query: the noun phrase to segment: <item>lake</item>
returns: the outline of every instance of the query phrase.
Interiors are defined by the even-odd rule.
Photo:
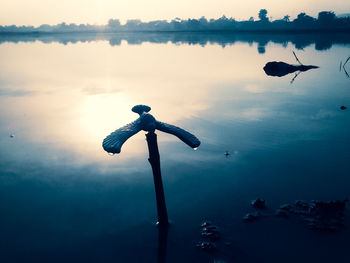
[[[89,34],[7,35],[0,38],[0,262],[254,262],[349,262],[350,222],[349,207],[345,211],[345,227],[334,232],[314,231],[307,228],[300,218],[280,218],[272,215],[280,205],[298,200],[343,200],[350,197],[350,77],[350,62],[342,66],[350,55],[350,41],[347,35],[301,35],[205,33],[124,33],[120,34]],[[110,156],[102,148],[102,140],[113,131],[139,117],[130,110],[136,104],[149,104],[156,119],[179,126],[196,135],[202,144],[196,152],[174,136],[157,131],[164,188],[171,225],[165,239],[158,237],[156,205],[152,173],[149,163],[145,132],[141,131],[126,142],[120,154]],[[277,77],[266,75],[263,68],[267,62],[276,61],[297,64],[293,50],[302,64],[320,66],[309,71]],[[203,251],[195,245],[203,240],[200,229],[204,221],[210,221],[219,227],[221,236],[213,252]],[[255,210],[249,203],[256,198],[264,198],[268,208],[260,219],[253,222],[243,222],[244,215]]]

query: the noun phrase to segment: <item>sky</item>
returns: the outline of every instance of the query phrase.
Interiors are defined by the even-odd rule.
[[[0,0],[0,25],[32,25],[37,26],[43,24],[57,24],[63,22],[81,24],[106,24],[110,18],[119,19],[124,22],[128,19],[140,19],[143,21],[158,20],[162,19],[169,20],[173,19],[177,17],[185,19],[190,18],[199,18],[202,16],[209,18],[218,18],[224,15],[228,17],[232,17],[238,20],[247,19],[252,16],[256,18],[259,10],[263,8],[268,9],[268,16],[274,19],[282,18],[286,13],[293,18],[302,11],[316,17],[319,11],[333,11],[337,14],[350,13],[350,5],[348,0],[290,0],[286,1],[276,0],[215,0],[217,1],[200,0],[102,0]]]

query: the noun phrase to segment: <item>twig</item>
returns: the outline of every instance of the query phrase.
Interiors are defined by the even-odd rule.
[[[347,77],[350,78],[350,77],[343,64],[343,69]]]
[[[340,61],[339,73],[340,71],[341,73],[342,65],[342,61]]]
[[[301,72],[302,71],[297,71],[299,72],[296,72],[295,76],[293,78],[290,82],[290,84],[293,84],[294,80],[296,79]]]
[[[299,60],[294,51],[292,51],[294,56],[295,56],[295,57],[297,61],[300,65],[303,65]],[[349,56],[349,58],[350,58],[350,57]]]
[[[349,56],[343,65],[343,68],[346,64],[350,59],[350,56]]]
[[[350,60],[350,56],[349,56],[343,65],[343,69],[347,77],[350,78],[350,77],[345,67],[346,63]]]

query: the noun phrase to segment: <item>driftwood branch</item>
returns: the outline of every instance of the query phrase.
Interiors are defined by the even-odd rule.
[[[300,61],[296,55],[294,51],[292,51],[294,56],[299,64],[302,65],[303,65]]]
[[[349,56],[343,65],[343,68],[345,66],[350,59],[350,56]]]
[[[301,72],[302,71],[297,71],[299,72],[296,72],[294,77],[293,78],[290,82],[290,84],[293,84],[294,81],[298,76]]]
[[[345,67],[345,66],[350,59],[350,56],[349,56],[343,65],[343,69],[347,77],[350,78],[350,77]]]

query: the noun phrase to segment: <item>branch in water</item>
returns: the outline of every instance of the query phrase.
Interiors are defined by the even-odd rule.
[[[343,68],[345,66],[350,59],[350,56],[349,56],[343,65]]]
[[[295,56],[295,57],[297,61],[300,65],[303,65],[299,60],[294,51],[292,51],[294,56]]]
[[[302,71],[297,71],[299,72],[296,72],[294,77],[293,78],[290,82],[290,84],[293,84],[294,81],[298,76],[301,72]]]

